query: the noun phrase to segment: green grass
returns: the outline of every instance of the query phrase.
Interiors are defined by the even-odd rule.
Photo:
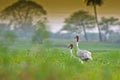
[[[85,42],[81,41],[79,42],[79,46],[81,49],[94,50],[92,51],[97,50],[95,51],[100,50],[119,50],[120,48],[120,43],[116,43],[106,42]],[[75,40],[70,40],[62,39],[64,40],[56,39],[48,39],[50,40],[45,40],[44,42],[44,46],[49,47],[54,47],[52,48],[57,47],[61,48],[68,47],[69,44],[71,43],[75,44],[74,45],[75,48],[76,46]],[[16,46],[12,46],[14,50],[15,47],[15,49],[24,50],[32,48],[33,45],[30,40],[18,40],[13,44]]]
[[[82,64],[77,60],[73,58],[71,58],[69,53],[69,49],[65,47],[72,41],[68,41],[64,40],[63,42],[57,41],[59,40],[54,40],[52,44],[49,44],[49,47],[46,47],[46,43],[45,45],[33,45],[28,43],[30,42],[24,41],[26,42],[24,45],[24,42],[20,41],[16,43],[15,42],[16,46],[17,47],[13,46],[14,49],[12,50],[6,50],[4,47],[5,50],[0,50],[0,80],[120,80],[120,73],[119,75],[120,67],[120,49],[119,51],[120,46],[118,44],[110,43],[105,43],[91,42],[85,43],[87,42],[80,42],[80,44],[79,44],[82,49],[87,49],[91,51],[92,53],[93,59],[92,61],[84,62],[84,64]],[[74,46],[73,52],[76,53],[75,48]],[[59,44],[63,46],[58,46]]]

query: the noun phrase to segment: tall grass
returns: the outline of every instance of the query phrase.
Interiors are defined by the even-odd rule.
[[[120,52],[119,50],[113,51],[96,51],[92,51],[93,55],[93,60],[91,61],[86,62],[83,64],[82,64],[77,60],[73,58],[71,58],[69,54],[68,49],[56,48],[47,48],[47,49],[44,47],[38,46],[35,48],[33,48],[28,51],[29,50],[18,50],[8,51],[3,55],[2,51],[1,53],[0,60],[0,80],[118,80],[120,79],[119,75],[120,61]],[[38,47],[39,49],[39,50],[37,49]]]
[[[49,47],[46,47],[47,44],[41,45],[33,45],[28,43],[22,44],[22,42],[17,42],[13,48],[0,47],[0,80],[119,80],[120,78],[119,69],[120,71],[120,54],[119,45],[117,48],[119,49],[115,49],[116,44],[115,43],[112,47],[111,45],[113,44],[101,43],[80,43],[81,45],[80,47],[84,49],[89,49],[92,53],[93,59],[92,61],[84,62],[84,64],[81,64],[77,59],[71,58],[69,53],[69,49],[65,47],[69,44],[58,42],[56,40],[56,44],[54,40],[54,45],[65,44],[64,45],[66,46],[53,46],[50,41],[50,43]],[[76,50],[74,46],[74,48],[73,51],[76,56]],[[104,48],[101,48],[101,46],[104,46]],[[94,45],[98,45],[99,46],[94,46]],[[70,41],[66,42],[69,43],[69,42]],[[21,45],[21,49],[20,47]]]

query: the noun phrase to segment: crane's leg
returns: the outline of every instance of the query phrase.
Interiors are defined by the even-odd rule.
[[[78,59],[83,65],[83,61],[79,58]]]
[[[80,58],[73,56],[72,57],[76,59],[78,59],[83,65],[83,62]]]

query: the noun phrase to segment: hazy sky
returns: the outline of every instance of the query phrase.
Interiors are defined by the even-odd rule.
[[[47,14],[48,12],[47,17],[48,17],[49,23],[52,28],[51,28],[54,32],[58,30],[62,27],[64,19],[70,15],[74,12],[78,10],[82,10],[91,11],[89,12],[93,13],[93,8],[91,7],[86,6],[84,0],[32,0],[43,6],[44,9],[47,10]],[[104,1],[102,6],[101,7],[97,7],[98,16],[100,17],[101,16],[114,16],[120,18],[120,0],[102,0]],[[0,10],[1,10],[8,6],[17,1],[18,0],[0,0]]]

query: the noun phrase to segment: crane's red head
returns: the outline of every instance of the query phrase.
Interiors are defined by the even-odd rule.
[[[77,43],[79,40],[79,36],[77,35],[75,36]]]
[[[69,45],[70,49],[74,48],[73,47],[73,44],[72,43]]]

